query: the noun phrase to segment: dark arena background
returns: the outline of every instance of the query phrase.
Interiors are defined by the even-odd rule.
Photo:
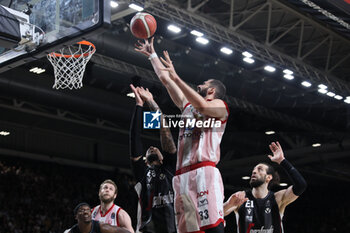
[[[0,81],[0,233],[61,233],[75,223],[72,209],[80,202],[85,201],[94,206],[99,203],[98,190],[101,182],[109,178],[117,183],[119,191],[116,203],[129,213],[135,227],[136,219],[137,197],[133,187],[136,183],[130,168],[129,149],[129,127],[135,101],[130,95],[129,84],[148,87],[165,114],[180,114],[155,74],[148,59],[133,50],[137,40],[129,31],[129,22],[136,11],[127,7],[131,3],[139,4],[156,18],[158,26],[155,35],[155,48],[159,56],[163,50],[168,50],[180,77],[194,87],[211,78],[220,79],[226,86],[230,117],[221,145],[221,160],[218,166],[222,174],[225,191],[225,200],[235,191],[249,189],[249,181],[243,178],[250,175],[254,166],[261,161],[268,162],[269,142],[280,141],[286,157],[304,176],[308,184],[307,190],[293,203],[286,208],[284,219],[284,229],[286,233],[313,233],[350,232],[350,201],[348,192],[350,180],[350,3],[344,0],[185,0],[117,1],[111,2],[111,24],[102,32],[90,35],[86,39],[95,44],[97,50],[87,65],[81,90],[52,90],[54,81],[53,68],[46,58],[29,57],[16,65],[1,66]],[[143,130],[144,148],[149,145],[160,146],[158,130]],[[226,216],[225,232],[236,232],[235,214]],[[279,166],[275,166],[281,176],[281,182],[291,186],[289,178]],[[171,23],[182,30],[176,33],[167,28]],[[203,33],[202,40],[197,41],[192,30]],[[31,72],[36,67],[46,70],[40,74]],[[8,6],[12,1],[0,0],[1,5]],[[29,3],[35,5],[37,1],[13,1]],[[176,140],[178,132],[175,128],[172,133]]]

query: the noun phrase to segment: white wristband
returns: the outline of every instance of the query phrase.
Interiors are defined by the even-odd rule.
[[[156,53],[155,52],[151,54],[148,58],[150,60],[154,58],[158,57]]]

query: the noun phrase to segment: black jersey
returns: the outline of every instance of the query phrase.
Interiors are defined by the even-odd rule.
[[[246,192],[246,196],[249,200],[242,205],[238,210],[237,218],[238,228],[238,233],[283,233],[283,228],[279,211],[278,205],[275,199],[274,192],[269,191],[268,195],[264,198],[257,199],[253,196],[250,190]]]
[[[135,189],[139,198],[139,202],[137,214],[137,230],[148,231],[152,220],[154,227],[154,232],[159,233],[169,233],[176,232],[174,205],[174,193],[172,185],[172,180],[174,176],[176,167],[176,154],[169,154],[162,150],[163,158],[163,163],[160,165],[147,166],[142,159],[135,161],[132,160],[132,168],[138,182],[135,186]],[[143,149],[141,137],[142,129],[142,107],[136,106],[131,125],[130,134],[130,155],[135,158],[143,154]]]
[[[100,233],[100,226],[98,221],[92,220],[92,228],[90,232],[91,233]],[[72,233],[81,233],[77,224],[73,226],[69,232]]]

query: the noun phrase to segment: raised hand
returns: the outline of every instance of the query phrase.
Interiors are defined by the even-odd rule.
[[[152,37],[149,43],[148,39],[145,39],[143,44],[139,39],[135,45],[136,49],[135,47],[134,50],[143,54],[147,56],[148,57],[153,53],[155,53],[153,42],[154,42],[154,37]]]
[[[249,199],[245,197],[245,193],[244,191],[240,191],[238,192],[237,192],[231,195],[227,202],[228,203],[230,208],[234,208],[236,209],[240,206]]]
[[[143,89],[145,88],[141,87],[139,89],[138,87],[138,92],[143,101],[148,102],[152,100],[153,100],[153,96],[151,92],[147,89],[149,88]]]
[[[136,105],[143,106],[144,102],[144,100],[140,97],[138,89],[140,89],[139,87],[135,88],[132,83],[131,85],[130,83],[130,87],[135,95],[135,97]]]
[[[281,146],[278,141],[275,143],[276,142],[272,142],[269,146],[270,149],[273,154],[273,156],[269,155],[267,156],[271,159],[270,160],[279,164],[285,159],[283,151]]]
[[[178,76],[173,65],[168,52],[167,51],[163,51],[163,52],[165,59],[164,59],[161,57],[160,59],[163,64],[164,64],[165,68],[161,69],[167,71],[169,72],[170,79],[174,80],[179,77]]]

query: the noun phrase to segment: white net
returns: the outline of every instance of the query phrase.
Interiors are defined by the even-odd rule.
[[[92,43],[85,41],[81,41],[75,45],[66,47],[60,50],[60,52],[58,53],[53,52],[47,55],[48,60],[50,61],[54,68],[55,82],[53,86],[54,89],[63,89],[67,88],[71,89],[78,89],[83,86],[82,82],[85,69],[86,65],[96,50],[94,45]]]

